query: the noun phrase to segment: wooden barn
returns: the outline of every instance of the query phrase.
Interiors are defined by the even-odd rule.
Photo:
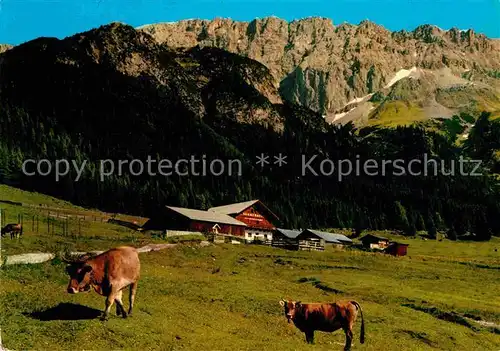
[[[153,217],[143,225],[143,230],[158,230],[162,231],[169,230],[175,230],[199,232],[209,232],[217,234],[226,234],[244,237],[245,233],[246,224],[230,216],[221,213],[176,207],[166,206],[161,213]]]
[[[308,232],[317,236],[324,240],[326,244],[332,244],[341,246],[345,245],[349,245],[353,243],[353,241],[345,235],[320,231],[316,230],[306,229],[305,232]]]
[[[398,243],[396,242],[391,242],[388,247],[384,250],[385,253],[390,254],[394,256],[403,256],[407,255],[407,249],[409,245],[409,244]]]
[[[277,216],[259,200],[253,200],[249,201],[209,208],[208,212],[212,212],[233,217],[235,219],[246,224],[244,236],[247,241],[259,240],[269,244],[271,244],[276,227],[275,224],[280,220]]]
[[[325,241],[323,237],[317,234],[310,230],[303,230],[297,237],[297,249],[304,251],[324,251],[325,245]]]
[[[352,244],[352,240],[345,236],[345,235],[319,231],[310,229],[302,230],[291,230],[278,228],[275,232],[272,244],[275,247],[282,247],[291,250],[324,251],[326,244],[332,244],[338,246],[343,246]]]
[[[298,241],[297,237],[303,232],[299,230],[293,230],[287,229],[277,228],[273,235],[272,242],[272,247],[278,247],[290,250],[298,250],[299,248]]]
[[[368,234],[363,237],[359,240],[362,242],[363,247],[370,249],[378,249],[382,250],[387,248],[390,244],[390,240],[386,238],[369,234]]]

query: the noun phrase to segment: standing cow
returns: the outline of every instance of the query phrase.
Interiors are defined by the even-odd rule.
[[[340,301],[333,303],[314,303],[302,304],[301,302],[289,301],[281,299],[280,304],[284,308],[285,314],[289,324],[292,321],[298,329],[305,333],[306,341],[312,344],[314,341],[314,331],[333,332],[342,328],[346,335],[346,342],[344,350],[346,351],[350,350],[353,337],[352,329],[357,317],[358,309],[361,314],[362,323],[361,321],[360,344],[364,343],[365,334],[364,321],[361,306],[355,301]]]
[[[71,264],[66,268],[70,278],[67,292],[73,294],[84,291],[89,291],[91,287],[99,294],[106,297],[105,308],[101,320],[107,320],[113,302],[116,302],[116,311],[117,315],[121,314],[123,318],[128,317],[122,302],[122,292],[126,287],[130,286],[129,306],[128,315],[132,313],[133,306],[140,274],[140,263],[138,254],[135,248],[125,246],[112,249],[94,257],[85,256],[76,261],[65,261]]]
[[[15,236],[19,236],[22,235],[22,225],[19,223],[12,223],[7,225],[1,229],[1,235],[3,238],[6,234],[10,233],[10,236],[12,240]]]

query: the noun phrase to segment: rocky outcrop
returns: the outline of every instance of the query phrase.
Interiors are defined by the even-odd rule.
[[[335,26],[330,19],[314,17],[289,22],[275,17],[269,17],[246,22],[238,22],[230,19],[200,20],[188,20],[172,23],[163,23],[144,26],[139,29],[149,33],[159,42],[175,48],[201,46],[216,47],[254,59],[266,65],[280,86],[281,95],[323,114],[333,113],[346,105],[349,101],[383,89],[400,70],[414,67],[430,70],[437,70],[447,67],[458,77],[468,72],[476,72],[477,77],[485,77],[488,73],[500,70],[500,41],[490,39],[471,30],[463,31],[456,28],[446,31],[432,25],[421,25],[413,31],[392,32],[374,23],[365,20],[358,25],[343,24]]]
[[[10,49],[11,48],[13,47],[10,45],[4,44],[0,44],[0,54]]]
[[[26,264],[36,264],[45,262],[54,259],[57,255],[50,253],[29,253],[25,254],[13,255],[5,257],[5,265]],[[149,244],[145,246],[137,249],[137,252],[142,253],[153,252],[176,247],[179,244]],[[73,252],[69,254],[72,256],[81,256],[86,254],[90,254],[92,256],[100,254],[105,251],[90,251],[88,252]],[[202,241],[197,244],[201,247],[205,247],[210,245],[209,241]]]
[[[56,255],[49,253],[26,253],[28,254],[23,254],[8,256],[5,259],[5,265],[24,264],[33,264],[42,263],[53,259]]]

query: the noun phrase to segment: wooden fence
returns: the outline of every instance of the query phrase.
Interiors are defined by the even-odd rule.
[[[298,244],[299,250],[310,251],[324,251],[325,245],[324,240],[312,239],[307,239],[305,240],[299,240]]]
[[[272,242],[272,246],[291,250],[298,250],[298,240],[280,236],[276,234],[273,238]]]
[[[311,238],[300,240],[288,238],[280,236],[275,236],[272,242],[272,246],[290,250],[318,251],[324,251],[325,247],[324,240],[314,239],[316,238]]]

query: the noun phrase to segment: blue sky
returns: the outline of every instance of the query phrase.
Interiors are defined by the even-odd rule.
[[[455,27],[462,29],[472,28],[491,37],[500,38],[500,0],[316,0],[256,0],[250,1],[224,0],[40,0],[0,0],[0,43],[17,44],[42,36],[48,36],[61,38],[114,21],[120,21],[135,26],[158,22],[164,22],[192,18],[212,19],[216,17],[223,17],[247,21],[257,17],[263,17],[272,15],[289,20],[312,16],[330,17],[335,24],[346,22],[357,24],[364,19],[368,19],[393,30],[407,29],[411,30],[420,24],[432,23],[444,29]]]

